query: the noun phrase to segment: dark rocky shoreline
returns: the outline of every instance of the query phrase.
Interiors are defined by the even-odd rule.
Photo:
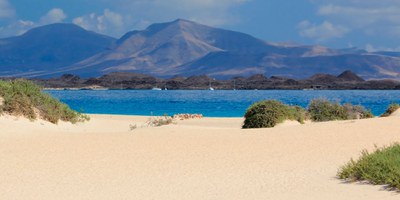
[[[30,79],[46,88],[53,89],[109,89],[149,89],[156,88],[172,90],[207,90],[211,87],[217,90],[271,90],[275,89],[292,90],[367,90],[371,89],[376,90],[395,90],[400,89],[400,82],[393,80],[364,80],[357,75],[350,71],[346,71],[337,76],[328,74],[316,74],[306,79],[299,80],[283,77],[275,76],[267,77],[261,74],[254,75],[248,78],[242,77],[237,77],[227,80],[216,80],[205,75],[187,77],[174,77],[167,79],[157,78],[149,75],[120,72],[111,73],[97,78],[83,78],[70,74],[66,74],[58,78],[40,79]]]

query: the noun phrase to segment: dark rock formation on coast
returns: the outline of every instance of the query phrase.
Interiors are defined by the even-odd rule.
[[[185,77],[178,76],[167,79],[157,78],[149,75],[130,73],[115,72],[96,78],[83,78],[70,74],[66,74],[58,78],[44,79],[35,79],[33,80],[46,88],[69,89],[146,89],[159,88],[171,90],[205,90],[211,87],[218,90],[247,90],[290,89],[296,90],[307,89],[336,89],[334,90],[357,89],[363,90],[370,89],[400,89],[400,82],[392,80],[364,80],[354,73],[350,71],[346,71],[338,75],[322,74],[317,74],[305,79],[295,79],[279,76],[275,76],[267,77],[263,74],[259,74],[248,77],[236,77],[226,80],[218,80],[205,75]]]

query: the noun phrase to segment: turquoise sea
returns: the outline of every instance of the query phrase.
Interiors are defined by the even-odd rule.
[[[400,91],[388,90],[314,90],[310,91],[296,90],[219,90],[212,91],[204,90],[170,90],[164,91],[142,90],[106,90],[102,91],[90,90],[66,90],[60,91],[48,90],[47,92],[69,105],[74,109],[87,113],[94,114],[111,114],[134,115],[160,115],[167,114],[172,115],[178,113],[200,113],[208,117],[242,117],[249,106],[253,103],[261,100],[272,99],[276,99],[288,104],[297,105],[306,107],[310,100],[316,98],[323,98],[344,103],[351,103],[357,105],[362,105],[373,112],[376,116],[382,114],[386,109],[390,103],[400,103]]]

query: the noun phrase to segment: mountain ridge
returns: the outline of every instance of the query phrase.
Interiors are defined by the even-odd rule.
[[[317,45],[291,45],[267,42],[244,33],[217,28],[182,19],[178,19],[171,22],[153,24],[143,30],[130,31],[118,39],[113,38],[85,30],[75,25],[64,24],[48,25],[55,27],[47,45],[51,46],[53,53],[46,52],[36,56],[35,51],[30,54],[35,62],[27,60],[24,56],[14,56],[16,62],[26,59],[27,63],[5,63],[6,58],[0,54],[0,76],[9,75],[19,75],[8,68],[15,67],[33,76],[41,77],[58,76],[67,72],[85,77],[96,77],[113,72],[130,72],[147,74],[158,77],[189,76],[205,74],[218,78],[231,78],[237,76],[250,76],[256,74],[262,74],[288,77],[293,78],[305,78],[318,73],[338,74],[346,70],[350,69],[365,79],[400,78],[400,53],[394,52],[382,52],[370,53],[356,48],[342,49],[332,49]],[[76,38],[71,44],[74,48],[73,50],[65,45],[65,41],[79,32],[92,39],[81,41]],[[37,66],[36,60],[42,61],[44,55],[49,55],[59,58],[58,62],[48,62],[43,65]],[[4,43],[11,39],[0,39],[0,52],[7,52]],[[46,44],[41,46],[30,37],[32,41],[26,40],[28,44],[32,43],[35,48],[46,48]],[[26,34],[36,31],[46,32],[44,26],[28,31]],[[85,51],[81,46],[91,46],[91,50]],[[54,52],[62,51],[67,56],[60,56]],[[71,30],[74,34],[64,35]],[[13,39],[24,37],[19,35]],[[69,30],[59,31],[64,28]],[[75,52],[79,49],[82,53]]]
[[[19,36],[0,39],[0,75],[2,75],[10,68],[18,69],[12,74],[24,74],[35,73],[35,71],[46,71],[68,66],[88,57],[98,53],[110,46],[115,42],[114,38],[86,30],[76,25],[60,23],[57,23],[32,29]]]

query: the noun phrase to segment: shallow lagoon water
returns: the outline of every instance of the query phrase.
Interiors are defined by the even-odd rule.
[[[201,113],[207,117],[242,117],[249,106],[254,103],[262,100],[271,99],[276,99],[288,104],[306,107],[311,99],[319,98],[323,98],[344,103],[351,103],[357,105],[362,105],[373,112],[376,116],[382,114],[391,103],[400,103],[400,91],[394,90],[313,90],[309,91],[301,90],[216,90],[212,91],[204,90],[169,90],[165,91],[141,90],[65,90],[61,91],[47,90],[48,93],[64,102],[76,110],[92,114],[110,114],[133,115],[160,115],[167,114],[172,115],[178,113]]]

